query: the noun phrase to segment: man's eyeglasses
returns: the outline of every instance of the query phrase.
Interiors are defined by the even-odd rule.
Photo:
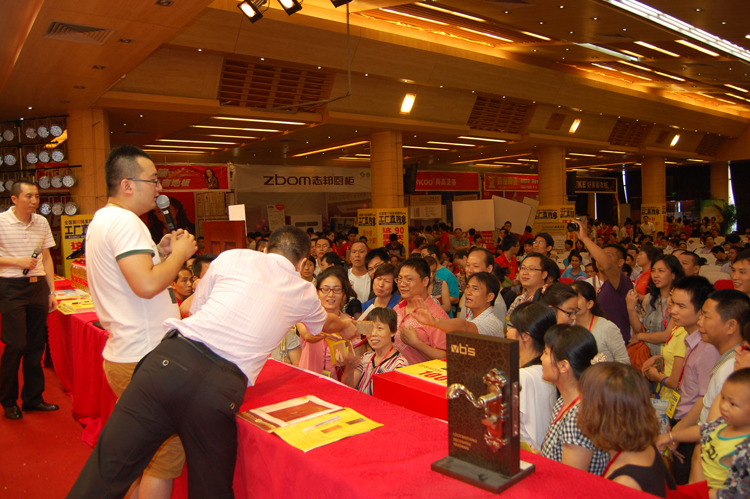
[[[519,272],[524,272],[528,273],[542,270],[541,268],[525,267],[521,266],[523,267],[520,267]]]
[[[409,286],[416,281],[416,279],[410,278],[400,277],[400,276],[396,278],[396,283],[399,284],[404,284],[408,286]]]
[[[567,311],[562,309],[558,307],[553,307],[555,308],[559,311],[566,315],[570,318],[572,319],[581,311],[578,309],[571,311]]]
[[[155,185],[161,185],[161,181],[157,179],[151,180],[146,179],[130,178],[126,178],[126,180],[129,180],[138,182],[142,182],[151,183]]]
[[[382,262],[372,264],[372,265],[367,267],[368,272],[371,272],[375,270],[380,266],[384,264],[384,262],[380,261]]]
[[[324,295],[327,295],[331,293],[333,293],[334,295],[338,295],[343,293],[343,288],[341,287],[321,287],[318,291]]]

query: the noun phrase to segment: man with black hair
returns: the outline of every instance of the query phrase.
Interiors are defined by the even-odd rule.
[[[723,245],[726,251],[731,247],[741,248],[741,239],[739,235],[735,233],[729,233],[725,238]]]
[[[338,251],[339,256],[344,260],[349,263],[351,263],[350,256],[351,248],[354,243],[357,242],[357,238],[358,232],[356,228],[352,227],[348,232],[346,242],[345,242],[339,246]]]
[[[458,251],[467,251],[471,248],[471,243],[460,228],[455,228],[454,233],[452,239],[450,243],[450,251],[455,254]]]
[[[358,333],[353,321],[325,312],[313,286],[299,277],[299,271],[311,249],[310,240],[301,229],[284,225],[270,234],[268,254],[238,249],[223,252],[212,264],[198,287],[191,311],[193,315],[183,320],[169,319],[162,325],[168,334],[141,363],[101,433],[98,442],[67,498],[123,497],[131,483],[139,476],[163,441],[176,432],[181,436],[190,465],[189,492],[190,497],[233,498],[232,488],[237,448],[236,413],[243,401],[246,388],[254,383],[269,355],[295,323],[303,323],[310,334],[337,333],[349,341]]]
[[[700,270],[702,261],[702,258],[695,253],[690,251],[686,251],[679,254],[678,259],[683,267],[686,276],[695,276],[699,275]]]
[[[318,261],[320,270],[321,272],[332,266],[339,266],[344,267],[344,262],[335,252],[331,251],[327,253]]]
[[[389,239],[389,244],[385,246],[390,256],[395,256],[400,260],[398,261],[403,261],[406,257],[406,250],[403,244],[398,241],[398,234],[390,234]]]
[[[750,295],[750,250],[744,250],[737,255],[733,264],[731,277],[734,285],[734,288],[746,294]]]
[[[364,260],[367,271],[372,281],[374,277],[373,275],[376,269],[381,265],[388,263],[390,254],[388,252],[385,248],[376,248],[367,252]]]
[[[475,273],[489,273],[497,279],[500,288],[504,277],[504,273],[499,277],[496,267],[497,266],[490,251],[484,248],[473,248],[468,254],[465,269],[467,283]],[[502,298],[495,300],[493,314],[504,324],[506,319],[507,311],[507,307],[503,299]],[[469,308],[465,306],[465,296],[462,296],[459,302],[459,313],[457,317],[469,320],[470,314]],[[504,240],[508,238],[517,238],[517,236],[511,235],[506,236]],[[499,293],[495,293],[496,299]]]
[[[543,232],[537,234],[534,239],[533,246],[533,251],[537,252],[549,257],[551,252],[554,247],[554,240],[550,234]]]
[[[53,411],[59,409],[57,405],[45,403],[42,396],[46,384],[41,362],[47,338],[47,314],[53,312],[57,305],[54,290],[54,265],[49,249],[55,245],[47,219],[35,213],[40,201],[38,188],[33,182],[24,179],[15,181],[11,190],[11,200],[14,206],[0,214],[0,337],[5,346],[0,362],[0,400],[7,418],[13,420],[21,419],[23,415],[17,404],[19,393],[18,373],[22,363],[24,383],[20,394],[23,402],[23,411]]]
[[[448,227],[445,223],[440,223],[436,230],[436,235],[435,244],[438,248],[438,252],[436,257],[438,261],[441,261],[441,257],[443,252],[450,252],[450,231]]]
[[[589,252],[591,257],[596,261],[600,276],[606,277],[606,281],[602,284],[598,294],[598,302],[610,321],[614,322],[618,327],[627,345],[631,337],[629,317],[626,302],[627,295],[633,289],[633,285],[628,276],[623,273],[621,269],[625,262],[626,249],[618,244],[607,244],[601,249],[589,238],[587,230],[583,223],[579,222],[578,236]]]

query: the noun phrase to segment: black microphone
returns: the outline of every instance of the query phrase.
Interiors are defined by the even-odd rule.
[[[37,258],[41,252],[41,249],[37,247],[33,251],[31,258]],[[29,273],[30,269],[24,269],[22,273],[23,275],[27,275]]]
[[[161,211],[163,215],[168,228],[170,232],[176,230],[176,226],[170,210],[170,202],[169,198],[165,195],[159,195],[156,199],[157,206]]]

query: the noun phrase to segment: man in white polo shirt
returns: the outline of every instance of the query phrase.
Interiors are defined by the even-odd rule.
[[[54,268],[49,249],[55,245],[46,219],[35,212],[39,204],[39,195],[37,186],[27,179],[14,182],[11,192],[11,201],[15,205],[0,215],[0,338],[5,346],[0,362],[0,402],[8,419],[16,420],[24,417],[17,404],[19,393],[18,371],[23,358],[23,370],[24,384],[21,396],[24,411],[51,411],[59,409],[57,405],[45,403],[42,397],[45,381],[41,360],[44,352],[47,336],[47,314],[55,310],[57,305],[54,293]]]
[[[139,216],[156,207],[155,201],[161,190],[155,166],[148,154],[133,146],[122,146],[111,151],[104,166],[109,198],[106,206],[97,211],[87,231],[86,240],[87,274],[96,312],[109,337],[103,352],[105,376],[116,397],[121,397],[129,383],[137,363],[157,346],[164,336],[163,324],[166,319],[180,319],[178,304],[170,285],[185,262],[197,249],[193,235],[180,230],[164,237],[158,247],[153,242],[148,229]],[[184,452],[178,438],[173,438],[164,445],[148,468],[141,481],[133,486],[139,488],[139,497],[144,499],[161,498],[167,499],[171,496],[172,480],[181,474],[184,463]]]

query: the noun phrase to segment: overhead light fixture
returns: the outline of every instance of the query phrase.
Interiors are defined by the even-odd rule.
[[[260,137],[246,136],[225,135],[215,134],[209,134],[208,137],[232,138],[239,139],[246,139],[250,140],[257,139]]]
[[[480,31],[459,26],[460,29],[466,31],[476,34],[496,39],[510,43],[514,42],[513,41],[513,40],[501,37],[500,36],[485,32]]]
[[[263,17],[263,15],[258,6],[251,0],[244,0],[238,4],[238,7],[249,20],[254,23]],[[260,0],[263,2],[258,2],[260,6],[267,2],[264,0]]]
[[[424,17],[414,15],[401,12],[392,9],[384,8],[380,8],[379,10],[386,12],[420,20],[446,26],[449,24],[444,22],[431,19]]]
[[[614,68],[607,66],[603,64],[596,63],[592,63],[592,65],[608,70],[617,72],[618,70]]]
[[[525,158],[520,158],[516,161],[523,162],[538,162],[538,160],[537,159]]]
[[[221,142],[211,141],[189,140],[167,139],[156,139],[157,141],[166,142],[190,143],[207,144],[230,145],[235,145],[237,142]]]
[[[521,33],[526,35],[529,36],[541,39],[547,41],[551,41],[551,38],[541,35],[526,31],[521,31]]]
[[[642,59],[646,58],[646,56],[627,50],[623,49],[621,51],[624,53],[640,59]]]
[[[653,81],[649,78],[645,77],[631,73],[623,71],[621,71],[623,74],[637,78],[642,79],[649,81]]]
[[[430,150],[447,151],[451,149],[447,148],[434,147],[420,146],[415,146],[403,145],[402,148],[405,149],[411,149]]]
[[[223,120],[242,121],[265,123],[279,124],[298,125],[305,125],[308,123],[302,122],[291,121],[281,120],[273,120],[259,119],[245,118],[231,117],[215,116],[211,119]]]
[[[604,150],[603,150],[598,151],[602,153],[617,154],[627,154],[626,152],[622,151]]]
[[[679,142],[680,138],[680,134],[676,134],[673,138],[670,144],[670,147],[673,147]]]
[[[476,147],[476,145],[475,144],[455,143],[450,142],[434,141],[429,141],[426,143],[430,144],[445,145],[459,146],[466,147]]]
[[[457,16],[476,21],[481,22],[486,22],[486,20],[481,18],[458,12],[440,7],[429,3],[423,2],[417,2],[416,5],[422,6],[433,10]]]
[[[746,93],[750,92],[746,89],[729,84],[724,84],[724,86]]]
[[[411,111],[414,105],[416,97],[416,93],[407,93],[404,98],[400,110],[400,114],[409,114]]]
[[[653,72],[653,70],[641,65],[630,63],[632,62],[622,61],[617,61],[623,64],[625,64],[638,69],[649,72]]]
[[[669,78],[679,81],[683,81],[682,82],[686,81],[685,79],[671,75],[661,72],[657,71],[654,71],[655,73],[656,74]]]
[[[341,6],[345,5],[351,2],[353,0],[331,0],[334,7],[337,8]]]
[[[206,125],[191,125],[191,127],[196,128],[214,129],[229,130],[247,131],[256,132],[279,132],[282,130],[270,129],[249,128],[237,127],[229,127]]]
[[[715,57],[719,57],[721,54],[709,50],[685,40],[674,40],[676,42],[693,49],[712,56]]]
[[[694,40],[701,42],[711,47],[744,60],[750,62],[750,51],[742,47],[689,24],[681,20],[664,13],[654,8],[635,0],[602,0],[605,2],[672,30]],[[747,39],[750,35],[746,35]]]
[[[172,150],[150,149],[143,149],[143,151],[148,152],[156,153],[175,154],[210,154],[206,151],[194,151]]]
[[[149,144],[144,146],[145,147],[171,148],[174,149],[197,149],[216,150],[221,149],[218,147],[193,146],[185,146],[166,144],[161,145],[159,144]]]
[[[371,160],[368,158],[360,157],[342,156],[338,158],[334,158],[334,160],[353,161],[361,161],[368,162]]]
[[[507,140],[501,139],[487,138],[483,137],[467,136],[459,136],[458,139],[473,140],[481,141],[494,142],[503,143],[507,142]]]
[[[369,140],[365,140],[363,141],[359,141],[337,145],[329,147],[296,153],[288,156],[288,157],[292,158],[304,156],[312,155],[329,151],[346,148],[369,143]]]
[[[636,44],[652,50],[660,52],[670,56],[678,58],[681,57],[680,55],[675,53],[648,43],[647,42],[639,41],[635,41],[634,43]]]
[[[592,50],[619,58],[637,62],[640,59],[631,55],[626,54],[625,51],[617,51],[598,46],[594,44],[588,43],[579,43],[575,45],[577,45]]]
[[[581,122],[581,119],[575,119],[571,125],[569,131],[570,134],[574,134],[577,130]]]
[[[594,154],[581,153],[577,153],[569,152],[571,153],[567,153],[572,156],[591,157],[596,157],[596,155]]]
[[[296,0],[278,0],[278,2],[282,7],[287,14],[291,15],[297,12],[303,8],[300,1]]]
[[[687,161],[692,162],[699,162],[703,163],[704,161],[705,160],[695,159],[687,159]]]

